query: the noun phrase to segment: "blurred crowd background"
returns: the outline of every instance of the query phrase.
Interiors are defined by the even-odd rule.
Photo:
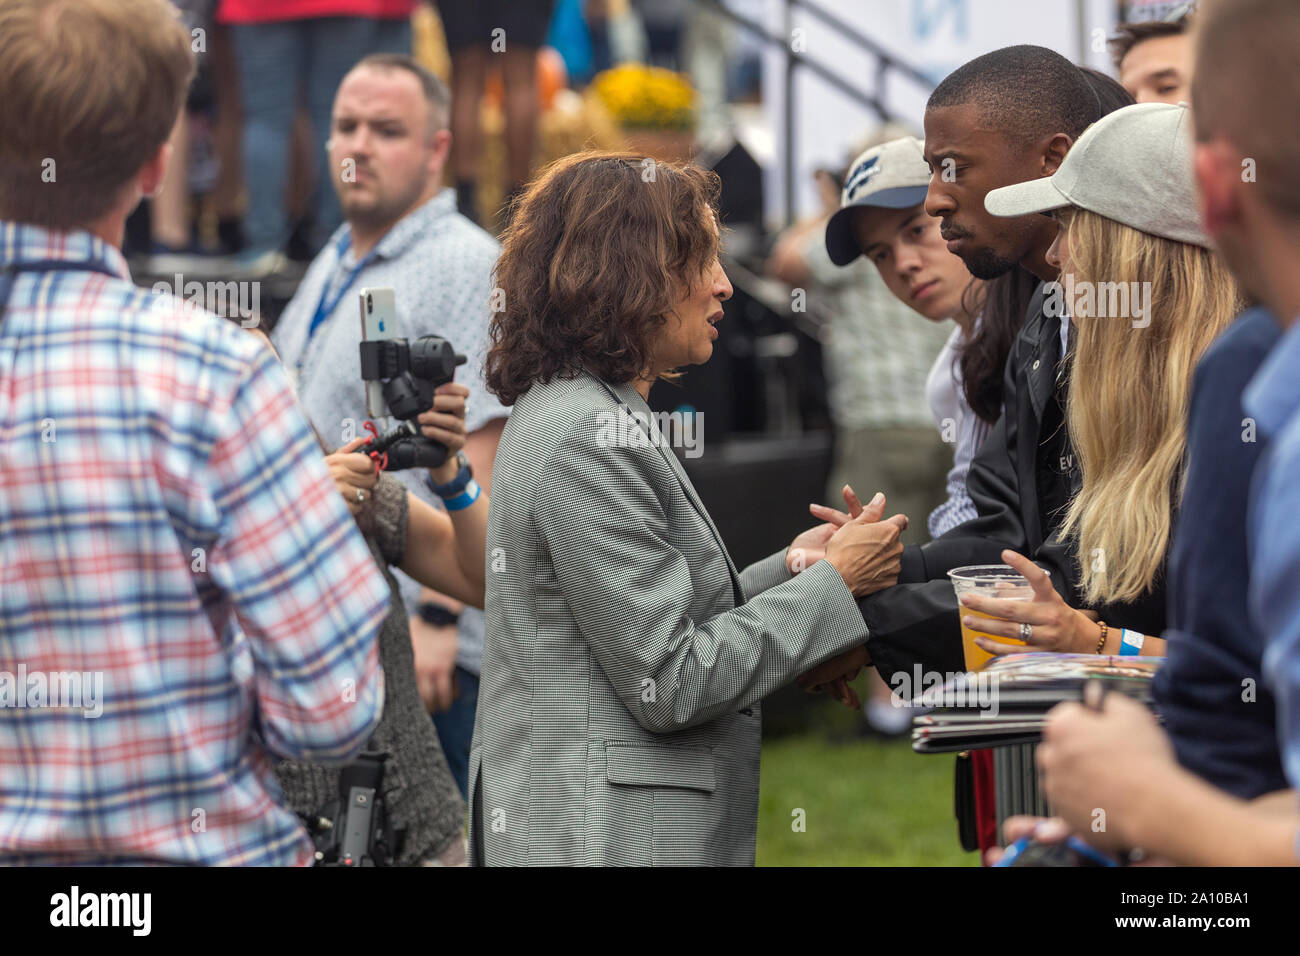
[[[1116,24],[1176,17],[1180,3],[1075,0],[524,0],[499,5],[488,0],[333,0],[325,17],[311,0],[175,0],[191,29],[200,72],[172,136],[174,158],[162,191],[133,214],[124,246],[138,284],[210,278],[260,281],[263,321],[270,327],[341,219],[337,198],[322,170],[334,92],[357,59],[375,52],[411,52],[451,89],[452,153],[444,174],[461,213],[496,234],[509,222],[511,196],[546,163],[583,148],[629,149],[664,162],[691,159],[721,175],[725,269],[735,288],[712,362],[652,391],[651,407],[694,416],[702,454],[683,461],[740,567],[771,552],[808,524],[807,502],[838,499],[832,490],[856,475],[864,498],[883,489],[893,510],[923,516],[942,501],[951,452],[936,435],[925,393],[926,376],[953,327],[920,319],[889,295],[870,261],[833,267],[823,245],[825,218],[836,209],[849,159],[868,146],[919,131],[925,100],[936,83],[958,65],[995,48],[1026,42],[1052,48],[1079,64],[1121,77],[1113,40]],[[907,713],[884,704],[880,683],[863,719],[791,688],[768,702],[759,862],[839,862],[838,849],[849,844],[885,863],[969,863],[952,840],[950,759],[912,760],[904,741]],[[838,833],[835,846],[791,837],[785,808],[819,802],[850,819],[852,806],[876,806],[860,833]],[[861,461],[860,449],[905,448],[896,467]],[[891,395],[870,386],[890,366]],[[916,520],[908,542],[924,541],[925,521]],[[906,349],[896,339],[899,328],[911,330]]]

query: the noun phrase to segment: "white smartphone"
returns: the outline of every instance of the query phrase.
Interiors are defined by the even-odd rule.
[[[398,338],[398,324],[395,303],[395,290],[390,287],[366,287],[359,290],[359,299],[363,342]],[[383,396],[382,383],[368,380],[365,384],[367,414],[372,418],[386,417],[388,412]]]

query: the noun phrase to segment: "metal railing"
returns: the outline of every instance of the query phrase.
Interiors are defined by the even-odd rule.
[[[784,135],[783,156],[785,221],[790,224],[794,216],[795,167],[794,86],[797,70],[806,70],[856,102],[873,110],[881,122],[905,119],[890,110],[883,96],[890,76],[905,77],[928,88],[934,84],[931,78],[846,21],[811,0],[784,0],[785,37],[770,33],[763,24],[733,10],[719,0],[695,0],[698,4],[759,38],[770,48],[781,47],[785,57],[783,120]],[[793,48],[795,10],[805,11],[831,29],[842,39],[875,58],[875,89],[867,90],[832,70],[821,61]]]

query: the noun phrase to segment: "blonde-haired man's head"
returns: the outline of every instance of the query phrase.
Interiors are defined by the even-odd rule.
[[[165,145],[182,106],[195,69],[190,37],[168,0],[6,0],[0,7],[0,87],[7,101],[0,111],[0,218],[61,230],[94,225],[121,208],[123,219],[140,195],[157,187],[165,161]]]

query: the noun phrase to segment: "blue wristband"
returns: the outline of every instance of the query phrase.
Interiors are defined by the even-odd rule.
[[[471,479],[463,492],[455,497],[443,500],[443,505],[446,511],[451,512],[461,510],[470,506],[479,498],[482,489],[476,480]]]
[[[441,485],[434,483],[432,473],[426,473],[425,478],[426,486],[436,495],[444,500],[455,497],[463,493],[473,478],[473,471],[467,457],[462,450],[455,456],[460,466],[456,474],[451,481]]]
[[[1139,632],[1127,629],[1122,629],[1120,647],[1119,652],[1120,656],[1139,656],[1145,640],[1145,635]]]

